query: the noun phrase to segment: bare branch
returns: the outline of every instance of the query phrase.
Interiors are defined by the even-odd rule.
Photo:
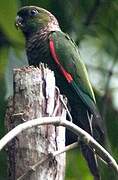
[[[72,144],[67,146],[63,149],[58,151],[56,151],[52,154],[53,153],[49,154],[39,161],[34,165],[29,168],[23,175],[22,173],[22,177],[21,175],[17,180],[21,180],[25,177],[26,177],[29,172],[31,171],[35,171],[37,167],[41,165],[43,163],[48,160],[48,162],[51,158],[55,158],[54,157],[59,155],[72,149],[74,149],[78,147],[78,142],[76,142]]]
[[[76,148],[79,146],[78,142],[76,142],[74,143],[69,145],[65,147],[65,148],[58,151],[55,151],[53,154],[53,156],[56,156],[60,154],[68,151]]]
[[[11,140],[20,133],[20,132],[32,127],[41,125],[52,124],[56,126],[63,126],[69,129],[70,130],[75,134],[83,141],[89,146],[93,149],[95,149],[95,153],[99,155],[102,159],[108,163],[109,167],[111,167],[116,170],[117,174],[118,172],[118,166],[116,162],[112,156],[99,144],[96,140],[85,131],[71,122],[68,121],[62,118],[58,117],[42,117],[44,118],[40,118],[28,121],[21,124],[17,126],[5,135],[0,141],[0,150]]]
[[[23,174],[18,178],[16,179],[19,180],[23,180],[27,175],[28,174],[31,172],[36,171],[36,168],[41,165],[45,162],[50,160],[52,157],[50,154],[46,156],[39,161],[34,165],[29,167],[29,169]]]

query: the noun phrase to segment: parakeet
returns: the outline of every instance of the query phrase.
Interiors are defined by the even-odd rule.
[[[74,123],[86,131],[96,139],[101,142],[104,138],[104,133],[101,127],[101,119],[100,115],[96,106],[96,102],[95,98],[90,81],[89,80],[86,68],[83,62],[79,53],[78,48],[73,40],[66,34],[61,30],[58,22],[54,15],[53,15],[48,11],[42,8],[34,6],[25,6],[20,9],[17,14],[16,21],[16,26],[20,28],[24,35],[26,42],[26,51],[28,59],[29,65],[38,66],[40,62],[47,64],[50,69],[54,71],[56,79],[57,84],[62,94],[65,94],[68,99],[69,104],[71,108],[71,113]],[[100,175],[96,157],[95,153],[86,145],[80,141],[81,150],[87,162],[91,172],[95,180],[100,180]]]

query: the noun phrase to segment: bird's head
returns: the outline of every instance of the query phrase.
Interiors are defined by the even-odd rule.
[[[48,11],[42,8],[34,6],[27,6],[23,7],[18,11],[15,23],[16,27],[21,29],[25,36],[29,36],[36,32],[41,30],[45,28],[47,28],[47,30],[51,31],[59,29],[59,27],[57,19]]]

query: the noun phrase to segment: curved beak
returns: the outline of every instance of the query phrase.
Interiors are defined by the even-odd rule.
[[[20,28],[23,27],[23,18],[19,16],[17,16],[15,20],[15,25],[18,30]]]

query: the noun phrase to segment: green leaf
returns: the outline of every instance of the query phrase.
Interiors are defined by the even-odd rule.
[[[0,26],[9,39],[13,42],[17,42],[21,43],[22,41],[22,37],[21,33],[17,32],[17,31],[14,24],[16,15],[17,13],[18,7],[17,9],[18,5],[18,4],[16,0],[11,0],[13,1],[9,0],[3,0],[5,1],[0,1]]]
[[[4,74],[6,66],[8,59],[8,49],[7,48],[3,48],[1,49],[0,50],[0,80],[4,75]]]
[[[79,152],[79,148],[77,149],[75,149],[67,153],[66,169],[66,175],[65,180],[73,180],[77,179],[92,180],[93,178],[91,174],[87,164],[80,151]]]

